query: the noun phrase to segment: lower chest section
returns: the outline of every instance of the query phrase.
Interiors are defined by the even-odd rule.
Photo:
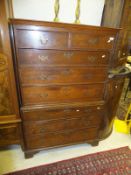
[[[34,149],[58,146],[73,144],[83,142],[88,142],[97,139],[99,130],[104,116],[104,107],[102,106],[94,106],[90,107],[79,107],[55,109],[45,109],[22,112],[23,121],[24,135],[27,149]]]

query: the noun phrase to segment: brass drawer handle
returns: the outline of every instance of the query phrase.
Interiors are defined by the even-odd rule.
[[[90,44],[94,44],[98,43],[99,39],[97,38],[92,38],[88,40],[89,45]]]
[[[68,96],[70,93],[70,88],[68,87],[64,87],[63,90],[64,95]]]
[[[66,91],[70,90],[70,87],[63,87],[63,90]]]
[[[68,112],[67,113],[72,111],[70,110],[72,109],[64,109],[64,112]]]
[[[89,79],[93,78],[93,74],[87,74],[83,75],[84,78]]]
[[[40,78],[42,80],[47,80],[48,78],[48,76],[41,75]]]
[[[65,52],[64,55],[64,57],[69,58],[70,58],[75,54],[72,52]]]
[[[44,45],[48,43],[48,38],[47,38],[43,36],[44,37],[40,37],[40,41],[42,45]]]
[[[93,56],[89,56],[88,59],[90,62],[94,62],[96,59],[97,58]]]
[[[115,38],[113,37],[109,37],[108,41],[106,42],[108,43],[112,43],[110,42],[114,41]]]
[[[45,128],[41,128],[39,131],[40,133],[44,133],[45,132]]]
[[[93,111],[90,109],[85,109],[84,111],[85,113],[89,113]]]
[[[40,94],[41,99],[42,98],[44,98],[48,97],[48,94],[47,93],[43,94]]]
[[[67,75],[71,74],[71,70],[69,69],[67,69],[63,71],[64,76],[65,75]]]
[[[39,54],[38,59],[43,62],[44,61],[48,61],[48,56],[40,55]]]

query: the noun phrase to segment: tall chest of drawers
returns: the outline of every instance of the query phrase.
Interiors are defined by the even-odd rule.
[[[123,79],[108,79],[108,72],[114,65],[114,55],[119,29],[115,29],[89,26],[65,24],[59,23],[41,22],[26,20],[10,19],[10,31],[14,57],[14,64],[19,98],[19,102],[23,127],[24,149],[26,157],[31,157],[36,152],[41,149],[86,142],[96,146],[100,140],[106,137],[110,134],[112,129],[113,113],[118,102],[123,83]]]

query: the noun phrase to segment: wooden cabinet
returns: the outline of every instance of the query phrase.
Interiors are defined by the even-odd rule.
[[[21,132],[20,123],[21,121],[19,113],[18,102],[17,96],[15,79],[14,75],[13,62],[11,49],[9,33],[8,22],[8,17],[7,13],[8,9],[7,4],[5,0],[1,0],[0,3],[0,147],[7,146],[13,144],[21,144]]]
[[[102,26],[111,27],[118,27],[122,28],[122,29],[119,36],[118,44],[117,48],[118,48],[116,53],[115,56],[117,58],[116,63],[116,65],[120,65],[125,64],[128,55],[129,55],[131,48],[131,12],[130,14],[131,8],[131,1],[129,0],[106,0],[105,2],[105,6],[103,15],[102,20]]]
[[[115,106],[119,103],[116,101],[112,104],[113,96],[119,95],[116,90],[119,85],[119,79],[109,79],[109,70],[113,68],[112,65],[116,48],[117,39],[119,34],[119,29],[114,29],[103,27],[98,27],[79,25],[45,22],[41,22],[25,20],[10,19],[10,27],[11,37],[14,55],[15,69],[19,96],[20,108],[22,120],[24,139],[24,149],[26,157],[32,156],[36,152],[42,149],[52,147],[61,146],[85,142],[95,145],[102,139],[108,136],[112,130],[112,122],[114,118],[114,113],[110,113],[110,110],[116,111]],[[123,83],[124,79],[120,81]]]
[[[9,145],[16,144],[20,144],[20,125],[15,121],[14,123],[10,124],[9,123],[0,125],[0,146],[3,147]]]
[[[12,106],[10,97],[9,86],[9,78],[8,65],[7,58],[4,54],[0,54],[0,116],[11,115],[13,111],[12,110]]]

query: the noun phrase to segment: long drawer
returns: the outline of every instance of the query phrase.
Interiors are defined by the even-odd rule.
[[[88,100],[92,101],[96,101],[103,100],[104,92],[104,83],[100,83],[98,84],[80,85],[76,85],[58,86],[23,86],[21,92],[22,90],[22,101],[23,105],[49,103],[57,103],[79,101],[83,101],[83,102]]]
[[[47,65],[49,66],[54,65],[54,66],[58,65],[62,66],[63,65],[69,65],[67,66],[74,65],[89,65],[96,66],[107,65],[109,62],[109,56],[110,58],[109,52],[99,51],[75,51],[65,51],[51,50],[47,50],[29,49],[18,49],[17,55],[18,53],[18,61],[19,65],[27,65],[25,66],[31,65],[35,66],[39,65],[44,66],[42,65]]]
[[[116,33],[110,31],[106,32],[95,30],[89,30],[82,33],[80,32],[71,32],[73,33],[63,32],[65,31],[58,32],[57,30],[55,31],[50,31],[30,30],[26,30],[22,29],[24,30],[16,30],[15,32],[16,44],[18,48],[27,48],[46,49],[66,49],[70,48],[77,49],[91,49],[95,50],[100,49],[109,49],[109,50],[113,49],[114,44],[116,35]],[[70,38],[69,35],[69,33],[70,34]]]
[[[26,145],[28,149],[32,149],[39,148],[39,149],[43,147],[49,147],[58,146],[73,144],[81,142],[87,142],[91,140],[95,140],[97,138],[98,132],[98,128],[86,128],[88,129],[83,128],[85,129],[73,130],[69,130],[62,132],[58,132],[44,133],[36,135],[32,134],[28,135],[25,135],[26,143]]]
[[[57,120],[43,121],[38,121],[34,122],[34,121],[25,122],[23,123],[24,127],[24,132],[25,130],[26,135],[33,134],[40,134],[46,132],[55,132],[68,130],[73,129],[79,129],[83,128],[98,127],[100,125],[101,117],[96,115],[92,117],[92,119],[89,118],[88,115],[83,116],[74,118],[69,118],[65,119],[65,118]]]
[[[89,119],[88,120],[95,122],[99,122],[103,116],[104,114],[104,106],[102,105],[93,106],[83,107],[70,107],[68,104],[68,107],[59,108],[53,109],[45,109],[41,108],[35,109],[37,108],[32,108],[29,110],[23,110],[22,109],[21,114],[23,121],[34,121],[32,122],[41,121],[47,121],[54,120],[65,119],[85,117]],[[96,118],[97,115],[97,120]]]
[[[99,67],[100,68],[88,67],[74,67],[76,68],[70,67],[51,67],[53,68],[47,67],[23,67],[19,69],[20,75],[20,79],[22,84],[30,85],[31,84],[47,84],[68,83],[76,83],[74,84],[81,83],[85,83],[102,82],[106,80],[107,76],[107,68]]]

